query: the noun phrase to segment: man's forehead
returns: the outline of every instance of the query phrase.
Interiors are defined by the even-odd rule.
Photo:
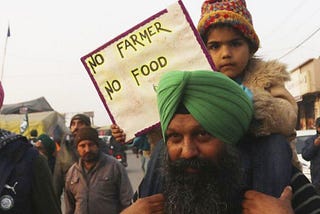
[[[71,124],[78,123],[84,123],[86,122],[81,119],[73,119],[71,122]]]
[[[195,119],[191,114],[175,114],[169,124],[168,129],[179,126],[183,126],[182,127],[186,125],[192,126],[201,127],[200,123],[196,120]]]
[[[96,143],[95,142],[91,140],[85,139],[86,140],[81,140],[78,144],[78,146],[90,145],[94,145],[92,144],[96,145]]]

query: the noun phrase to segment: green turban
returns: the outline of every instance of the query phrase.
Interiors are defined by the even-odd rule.
[[[179,105],[183,104],[193,117],[202,125],[204,129],[217,138],[226,143],[233,144],[237,143],[244,134],[247,131],[253,115],[253,107],[252,102],[239,85],[228,77],[221,73],[210,71],[171,71],[165,73],[161,78],[157,90],[157,94],[158,108],[160,116],[160,121],[164,138],[165,138],[165,133]]]

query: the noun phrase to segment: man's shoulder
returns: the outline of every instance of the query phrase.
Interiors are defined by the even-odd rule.
[[[66,181],[70,181],[70,179],[79,173],[80,173],[80,169],[79,162],[74,162],[76,163],[73,163],[67,171],[66,174]]]
[[[115,168],[121,171],[125,171],[125,168],[124,167],[116,158],[112,156],[107,154],[101,153],[100,160],[100,164],[102,165],[102,169],[103,168],[111,169],[109,168]]]
[[[121,166],[121,163],[114,157],[110,155],[106,154],[102,152],[100,154],[100,160],[104,165],[106,164],[110,164],[115,165],[120,164]]]

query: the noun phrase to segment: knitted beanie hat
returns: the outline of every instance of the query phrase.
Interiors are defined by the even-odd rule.
[[[70,121],[70,127],[73,120],[80,120],[84,122],[87,126],[90,126],[91,124],[90,118],[86,115],[84,114],[77,114],[73,116]]]
[[[75,138],[76,145],[78,145],[78,143],[84,140],[89,140],[97,144],[98,145],[99,140],[98,131],[95,129],[91,127],[84,127],[80,129],[79,129],[77,134]]]
[[[198,30],[201,36],[203,36],[210,26],[214,24],[220,23],[229,24],[241,32],[242,32],[243,36],[247,38],[252,42],[253,46],[253,51],[254,53],[258,50],[259,46],[259,39],[254,29],[251,15],[246,6],[245,0],[205,0],[202,6],[201,12],[201,16],[198,25]]]
[[[253,113],[253,105],[249,98],[238,84],[220,72],[206,71],[171,71],[165,73],[161,78],[157,90],[157,94],[158,108],[160,116],[160,121],[162,129],[162,133],[165,139],[165,133],[179,106],[183,104],[188,111],[201,125],[205,130],[225,143],[236,144],[248,129]]]
[[[54,141],[47,135],[45,134],[41,134],[37,139],[39,142],[40,140],[42,144],[47,152],[48,157],[49,156],[52,156],[56,150],[56,146]]]
[[[3,104],[4,98],[4,92],[1,81],[0,83],[0,109],[1,109]]]

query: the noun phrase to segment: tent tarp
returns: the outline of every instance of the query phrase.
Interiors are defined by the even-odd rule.
[[[48,112],[30,113],[28,115],[29,125],[27,129],[23,135],[29,138],[31,130],[35,129],[38,131],[38,135],[45,133],[54,138],[59,137],[63,137],[61,136],[69,131],[65,124],[64,116],[55,111],[46,111]],[[24,114],[0,114],[0,128],[14,132],[20,134],[20,125],[23,119]]]
[[[44,97],[41,97],[36,99],[24,102],[13,104],[9,104],[3,105],[2,109],[1,110],[1,114],[19,114],[20,112],[20,108],[25,107],[27,108],[28,113],[41,112],[49,111],[53,111],[52,107],[50,105]]]

